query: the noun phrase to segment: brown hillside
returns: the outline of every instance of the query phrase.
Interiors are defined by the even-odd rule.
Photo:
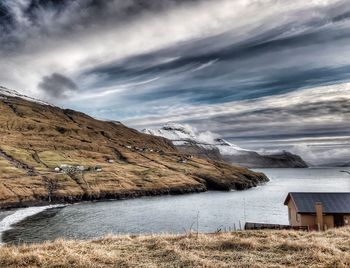
[[[263,174],[250,171],[244,168],[236,167],[227,164],[197,158],[193,158],[180,154],[169,141],[163,138],[142,134],[121,124],[96,120],[84,114],[74,111],[28,101],[15,97],[0,96],[0,207],[16,206],[54,202],[87,200],[109,198],[119,198],[158,194],[204,191],[208,189],[226,190],[233,189],[246,189],[268,180]],[[55,172],[54,168],[63,165],[70,165],[61,172]],[[78,170],[75,166],[83,166]]]

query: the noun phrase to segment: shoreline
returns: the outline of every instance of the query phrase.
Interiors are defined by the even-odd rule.
[[[287,193],[293,185],[292,191],[298,191],[301,186],[297,186],[302,184],[306,187],[312,188],[315,184],[321,182],[318,180],[325,182],[329,176],[336,176],[337,180],[335,184],[332,184],[332,188],[328,188],[327,185],[321,189],[316,189],[319,191],[323,189],[323,191],[340,191],[348,186],[348,180],[346,174],[344,175],[338,172],[339,168],[336,169],[331,169],[329,172],[325,173],[321,171],[309,174],[308,172],[300,173],[300,176],[295,177],[287,176],[290,173],[287,171],[286,175],[281,177],[278,172],[267,173],[271,179],[270,183],[262,184],[258,187],[252,188],[248,191],[235,191],[235,193],[220,191],[211,191],[203,192],[203,194],[197,195],[193,195],[187,192],[185,197],[173,195],[166,195],[163,197],[170,201],[165,201],[168,203],[172,203],[172,205],[168,208],[173,209],[174,203],[171,201],[173,197],[181,203],[178,204],[187,204],[184,202],[179,200],[186,199],[190,196],[188,200],[202,200],[204,195],[204,199],[207,200],[206,195],[207,192],[212,199],[223,200],[231,200],[232,206],[225,202],[229,207],[239,207],[231,213],[232,208],[228,211],[232,214],[231,222],[238,222],[238,219],[244,215],[244,220],[246,216],[248,220],[259,222],[264,218],[266,214],[269,214],[268,210],[255,218],[255,214],[251,214],[255,211],[253,209],[251,213],[247,209],[247,214],[243,213],[243,205],[248,204],[249,207],[256,207],[261,211],[260,204],[261,200],[264,200],[265,194],[269,194],[273,195],[277,193],[279,200],[282,200],[284,194],[278,194],[282,191]],[[124,195],[124,198],[114,199],[107,199],[107,198],[95,200],[82,201],[76,202],[77,204],[82,203],[82,205],[87,204],[87,206],[95,207],[94,202],[98,208],[100,206],[96,203],[103,202],[108,202],[107,206],[114,206],[113,202],[116,203],[116,206],[121,206],[118,200],[127,200]],[[157,197],[153,194],[154,195],[142,196],[136,196],[141,201],[136,201],[136,203],[130,202],[130,204],[143,204],[142,198],[145,198],[146,202],[153,199],[160,200],[158,202],[160,205],[163,201],[162,197]],[[280,213],[283,217],[287,215],[286,211],[284,210],[282,205],[280,205],[282,213]],[[253,197],[251,201],[249,196],[255,195],[255,192],[259,197],[258,199]],[[324,178],[316,178],[318,174],[324,174]],[[272,206],[266,206],[271,203],[266,203],[265,208],[274,207]],[[243,202],[244,197],[248,197],[247,202]],[[215,230],[215,226],[208,230],[210,231]],[[271,200],[275,203],[276,200],[271,197]],[[70,205],[68,208],[69,212],[71,210]],[[226,222],[224,221],[219,223],[222,224]],[[221,199],[221,193],[224,196]],[[277,179],[273,174],[277,175]],[[313,178],[313,180],[309,180],[309,178]],[[207,205],[204,209],[208,209]],[[186,226],[191,225],[186,223]],[[127,199],[132,200],[131,197]],[[210,204],[214,203],[208,201]],[[265,201],[268,202],[269,198]],[[218,198],[214,197],[218,195]],[[227,213],[222,215],[228,215]],[[306,184],[302,183],[305,181]],[[194,204],[192,203],[187,203],[188,204]],[[281,187],[284,185],[286,187]],[[276,220],[274,218],[274,223]],[[209,231],[207,230],[203,230],[204,231]],[[305,174],[307,175],[305,178]],[[132,197],[136,198],[135,196]]]
[[[95,202],[112,200],[115,201],[120,200],[133,199],[142,197],[146,197],[168,195],[181,195],[186,194],[199,193],[208,191],[209,190],[201,187],[190,187],[188,188],[162,189],[152,190],[134,190],[122,192],[110,193],[106,193],[99,197],[91,196],[87,196],[83,195],[74,197],[68,196],[53,198],[51,202],[44,200],[34,200],[17,202],[9,203],[4,205],[0,205],[0,210],[7,210],[23,208],[44,206],[55,205],[61,205],[78,203],[85,202]]]
[[[117,201],[118,200],[133,199],[143,197],[171,195],[179,195],[197,193],[212,191],[219,191],[226,192],[234,190],[237,191],[243,191],[260,186],[264,185],[270,181],[266,176],[266,180],[262,180],[258,182],[253,181],[249,184],[241,185],[242,184],[228,185],[206,185],[202,184],[160,189],[146,189],[148,190],[139,189],[122,191],[105,193],[101,193],[98,195],[86,195],[86,194],[75,196],[65,196],[61,197],[53,196],[51,202],[47,200],[33,200],[16,202],[12,202],[0,204],[0,210],[7,210],[11,209],[33,207],[66,204],[72,204],[80,202],[91,202],[113,200]]]
[[[82,200],[84,199],[68,202],[64,202],[54,201],[49,203],[44,201],[38,202],[29,202],[20,206],[14,206],[2,208],[0,206],[0,213],[13,211],[13,212],[0,219],[0,246],[6,244],[2,242],[2,236],[4,232],[11,229],[11,226],[24,220],[30,217],[52,208],[63,208],[69,205],[84,203],[103,202],[111,201],[128,200],[139,198],[147,197],[166,196],[174,196],[190,194],[201,193],[208,192],[209,190],[200,191],[197,189],[188,188],[187,187],[188,191],[174,192],[176,191],[165,191],[162,193],[157,192],[157,193],[151,191],[144,195],[132,193],[125,193],[120,195],[116,198],[104,198],[98,199]],[[11,217],[12,219],[16,213],[26,212],[26,210],[32,210],[32,213],[26,213],[21,217],[17,218],[13,221],[11,221]]]
[[[191,188],[175,189],[169,189],[162,191],[136,191],[128,192],[112,196],[115,198],[110,198],[106,197],[97,199],[83,199],[66,202],[54,201],[50,203],[44,201],[36,202],[21,203],[21,206],[13,206],[2,208],[0,208],[0,213],[13,211],[13,212],[0,219],[0,245],[2,245],[2,234],[6,231],[11,229],[11,226],[24,220],[29,217],[36,215],[44,211],[52,208],[56,208],[65,207],[69,205],[84,203],[105,202],[112,202],[120,200],[128,200],[146,197],[169,196],[177,196],[190,194],[203,193],[211,191],[218,192],[229,192],[227,191],[223,191],[213,190],[201,188],[197,188],[189,187]],[[246,190],[266,184],[268,182],[264,182],[252,187],[247,188]],[[233,189],[229,191],[238,191]],[[16,217],[16,212],[18,214]]]
[[[62,204],[63,205],[59,205],[37,206],[23,208],[15,209],[14,208],[13,212],[0,219],[0,246],[4,244],[6,244],[2,242],[2,237],[3,233],[9,230],[11,230],[13,225],[18,223],[24,220],[29,217],[36,215],[46,210],[54,208],[58,208],[67,206]],[[8,212],[10,211],[9,209]]]

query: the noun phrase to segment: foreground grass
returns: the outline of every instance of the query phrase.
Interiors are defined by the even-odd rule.
[[[168,235],[156,236],[135,236],[107,237],[102,239],[90,241],[68,241],[60,240],[53,242],[36,245],[6,246],[0,248],[0,267],[350,267],[350,228],[331,230],[324,233],[312,233],[288,231],[256,231],[229,233],[189,235],[183,236]]]

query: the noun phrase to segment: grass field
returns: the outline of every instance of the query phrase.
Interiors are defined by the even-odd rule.
[[[350,228],[344,228],[320,233],[313,233],[290,231],[246,231],[231,233],[205,234],[195,234],[178,236],[172,235],[146,236],[133,236],[107,237],[102,239],[90,241],[69,241],[59,240],[42,244],[15,246],[5,246],[0,248],[0,267],[119,267],[245,267],[249,268],[262,267],[350,267]]]

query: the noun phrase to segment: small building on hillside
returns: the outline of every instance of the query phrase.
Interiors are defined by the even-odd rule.
[[[350,192],[338,193],[328,193],[320,192],[316,193],[310,192],[290,192],[286,198],[284,205],[288,206],[289,224],[294,227],[299,226],[306,226],[310,230],[325,230],[330,228],[339,227],[350,225]]]

